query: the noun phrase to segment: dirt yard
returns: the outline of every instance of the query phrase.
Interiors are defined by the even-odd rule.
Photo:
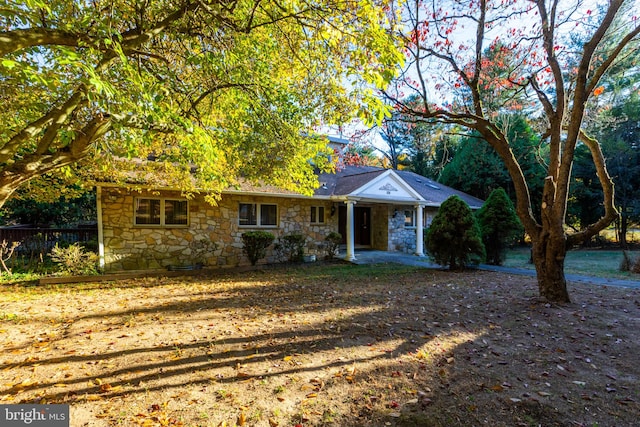
[[[72,426],[365,426],[637,426],[640,415],[640,291],[580,284],[569,286],[574,303],[557,306],[540,301],[533,278],[485,272],[452,273],[393,266],[324,265],[286,269],[278,268],[195,277],[142,279],[112,283],[45,286],[5,286],[0,289],[0,403],[70,403]]]

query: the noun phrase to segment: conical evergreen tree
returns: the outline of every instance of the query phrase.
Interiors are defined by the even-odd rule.
[[[478,263],[484,260],[485,250],[482,242],[480,230],[474,215],[468,205],[457,196],[453,196],[443,202],[437,214],[434,218],[427,234],[427,249],[431,257],[438,263],[442,265],[448,265],[451,270],[463,269],[467,263]]]
[[[522,226],[516,214],[513,204],[505,192],[502,188],[498,188],[491,193],[480,210],[477,212],[477,216],[487,257],[486,262],[493,265],[502,265],[508,245],[517,240],[522,235]]]

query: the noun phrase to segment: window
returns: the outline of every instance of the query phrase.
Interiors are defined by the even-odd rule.
[[[324,224],[325,221],[325,217],[324,213],[325,211],[324,207],[320,206],[313,206],[311,207],[310,216],[310,222],[313,224]]]
[[[275,227],[278,223],[277,205],[269,204],[256,204],[240,203],[239,208],[239,225],[242,226]]]
[[[188,225],[188,204],[187,200],[163,199],[135,198],[135,225],[179,226],[184,226]]]
[[[413,210],[406,210],[404,211],[405,219],[404,224],[405,228],[409,228],[414,227],[416,226],[415,219],[415,211]]]

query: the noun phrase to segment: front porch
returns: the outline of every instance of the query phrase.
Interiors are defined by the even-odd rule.
[[[384,203],[369,201],[346,200],[338,209],[338,217],[339,231],[343,238],[341,250],[344,250],[346,261],[355,261],[357,249],[370,249],[387,252],[410,253],[422,257],[424,256],[424,237],[425,211],[424,206],[419,204],[413,205]]]

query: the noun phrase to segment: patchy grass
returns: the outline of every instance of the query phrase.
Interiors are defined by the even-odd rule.
[[[640,406],[640,367],[636,361],[640,348],[640,291],[584,285],[569,286],[574,303],[556,306],[538,300],[535,279],[489,272],[452,273],[391,265],[370,266],[326,265],[293,269],[279,268],[197,277],[140,279],[122,282],[40,287],[13,285],[0,288],[0,341],[0,403],[70,403],[72,426],[221,426],[320,426],[388,425],[393,426],[629,426],[636,425]]]
[[[565,273],[591,276],[607,278],[612,278],[636,280],[640,280],[640,275],[628,272],[619,271],[619,267],[623,257],[621,250],[593,250],[580,249],[567,252],[565,263]],[[530,250],[527,248],[517,248],[507,252],[507,258],[503,265],[508,267],[521,268],[532,270],[535,269],[534,265],[529,263],[530,255]],[[632,259],[640,258],[640,251],[626,251],[631,255]]]

